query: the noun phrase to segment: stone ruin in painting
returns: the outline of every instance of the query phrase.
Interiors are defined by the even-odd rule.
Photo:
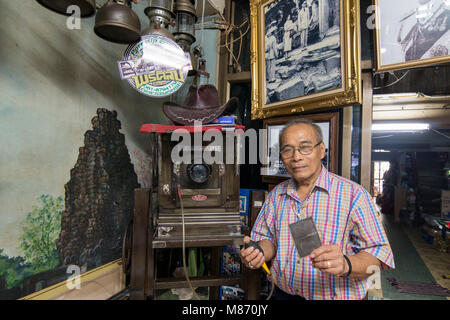
[[[126,146],[124,134],[120,133],[121,123],[117,119],[117,112],[98,108],[97,115],[92,120],[93,129],[85,133],[84,146],[79,149],[78,159],[73,169],[71,169],[69,182],[65,186],[65,210],[62,216],[60,237],[57,242],[57,247],[60,259],[63,265],[78,265],[82,272],[94,268],[121,257],[122,241],[125,229],[133,214],[134,196],[134,189],[138,187],[137,177]]]

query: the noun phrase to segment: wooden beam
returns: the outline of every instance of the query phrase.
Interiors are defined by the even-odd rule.
[[[372,194],[370,186],[371,186],[371,158],[372,142],[371,138],[372,132],[371,128],[372,124],[373,104],[373,89],[372,84],[373,74],[371,70],[366,72],[362,72],[363,97],[362,112],[362,122],[361,153],[361,184],[368,192]]]
[[[352,132],[353,110],[353,106],[343,108],[343,118],[342,153],[341,166],[342,170],[341,175],[345,178],[350,179],[351,175],[351,160]]]
[[[230,82],[235,83],[246,82],[250,82],[251,80],[251,72],[241,72],[237,73],[227,74],[227,81]]]
[[[146,289],[147,259],[148,230],[150,203],[150,189],[135,189],[134,194],[134,207],[133,230],[131,274],[130,283],[130,299],[137,300],[145,300],[147,295]]]
[[[372,70],[373,68],[373,61],[371,60],[362,60],[361,63],[361,70],[366,71]]]

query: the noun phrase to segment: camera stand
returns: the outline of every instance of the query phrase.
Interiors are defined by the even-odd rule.
[[[189,285],[185,278],[158,278],[156,275],[156,256],[158,249],[167,248],[181,248],[182,244],[180,240],[154,241],[155,231],[151,223],[151,189],[135,189],[135,204],[131,242],[132,240],[130,259],[130,282],[129,289],[130,299],[137,300],[153,299],[155,296],[155,290],[177,288],[188,288]],[[232,237],[212,237],[208,239],[200,238],[197,239],[193,238],[186,240],[185,247],[213,247],[213,254],[211,263],[215,270],[212,275],[201,277],[194,277],[190,279],[193,287],[210,287],[210,299],[218,299],[218,293],[219,286],[226,285],[238,285],[245,290],[247,299],[254,299],[260,295],[255,289],[258,285],[256,280],[259,280],[259,271],[253,271],[241,266],[241,275],[238,277],[229,277],[220,275],[220,255],[222,247],[228,245],[243,245],[242,237],[230,236]]]
[[[245,292],[248,299],[255,299],[258,295],[255,289],[247,284],[257,284],[259,273],[241,266],[240,276],[225,276],[220,274],[223,247],[229,245],[238,246],[243,245],[243,236],[239,208],[239,153],[235,154],[231,163],[196,161],[195,154],[201,150],[201,155],[210,151],[223,155],[232,154],[239,146],[238,138],[231,140],[232,144],[218,144],[212,150],[207,140],[196,138],[207,131],[214,129],[221,139],[231,132],[224,132],[223,127],[196,127],[147,124],[141,127],[141,132],[150,134],[150,144],[152,159],[150,163],[151,185],[153,189],[135,189],[135,205],[132,232],[132,236],[126,237],[130,243],[126,246],[131,253],[127,255],[129,262],[123,269],[128,271],[130,284],[129,289],[130,299],[155,299],[155,290],[181,288],[210,287],[209,299],[219,299],[219,286],[228,285],[239,285]],[[163,272],[157,272],[158,252],[167,248],[211,248],[211,263],[207,277],[184,277],[158,278]],[[173,157],[173,150],[177,151],[178,144],[173,133],[177,128],[188,134],[184,137],[190,142],[182,147],[183,155],[192,155],[192,160],[177,162]],[[241,125],[234,129],[244,129]],[[185,267],[185,255],[182,263]]]

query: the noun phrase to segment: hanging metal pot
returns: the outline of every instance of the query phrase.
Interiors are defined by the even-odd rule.
[[[108,41],[121,44],[130,44],[139,41],[141,37],[140,33],[141,26],[139,18],[135,12],[131,8],[131,0],[108,0],[108,2],[101,8],[97,12],[95,21],[94,32],[100,37]]]
[[[73,12],[67,12],[68,8],[73,5],[80,7],[80,17],[89,17],[95,14],[96,7],[95,0],[35,0],[40,4],[48,9],[63,15],[69,16],[73,14]]]

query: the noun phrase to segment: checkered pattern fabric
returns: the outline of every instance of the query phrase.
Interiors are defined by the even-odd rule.
[[[345,255],[350,256],[362,251],[372,254],[382,262],[382,269],[387,269],[395,267],[392,251],[381,222],[380,214],[368,192],[358,184],[329,172],[323,166],[321,172],[309,196],[302,202],[296,192],[295,182],[291,179],[279,184],[269,193],[252,230],[252,240],[259,241],[265,239],[270,240],[276,248],[276,253],[271,270],[275,277],[276,285],[287,293],[300,295],[308,299],[364,299],[369,288],[369,279],[359,279],[328,274],[314,268],[309,257],[300,259],[288,225],[312,216],[323,244],[338,244]]]

